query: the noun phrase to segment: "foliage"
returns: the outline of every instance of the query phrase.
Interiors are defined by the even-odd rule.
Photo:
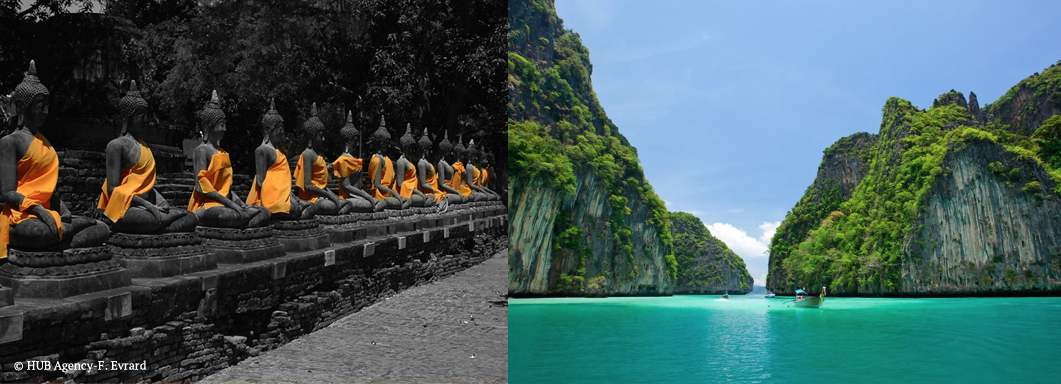
[[[653,226],[663,247],[663,254],[668,266],[668,275],[676,275],[676,262],[669,262],[670,236],[666,210],[662,201],[646,181],[635,150],[618,132],[599,104],[590,82],[591,65],[587,48],[583,46],[579,35],[563,27],[550,1],[529,0],[510,3],[509,22],[509,52],[507,56],[509,100],[509,167],[516,175],[541,178],[547,185],[570,194],[574,192],[574,173],[590,172],[596,175],[606,192],[611,215],[608,219],[609,236],[614,241],[616,253],[627,262],[628,277],[638,274],[637,253],[651,250],[635,249],[630,217],[637,207],[646,207],[651,213],[648,223]],[[574,233],[561,232],[567,242]]]
[[[1056,178],[1058,173],[1050,161],[1040,162],[1039,158],[1050,159],[1057,154],[1054,150],[1058,120],[1056,116],[1047,121],[1033,137],[1022,136],[996,121],[981,125],[975,123],[968,110],[953,103],[941,102],[927,111],[917,109],[906,100],[891,98],[885,104],[879,141],[873,146],[869,172],[856,188],[851,198],[839,204],[838,211],[812,228],[800,242],[794,245],[784,243],[785,238],[775,237],[770,248],[775,252],[789,245],[791,254],[781,262],[781,271],[807,285],[828,285],[833,291],[854,292],[896,292],[900,287],[900,267],[903,260],[902,245],[911,232],[935,180],[945,176],[951,171],[942,165],[946,154],[976,140],[997,143],[1017,160],[1041,165]],[[1035,179],[1020,187],[1024,173],[1021,167],[1010,168],[998,161],[987,164],[990,173],[1001,180],[1028,193],[1041,197],[1042,185]],[[777,232],[782,233],[789,222],[806,221],[804,213],[799,211],[800,217],[790,213]],[[824,215],[824,210],[815,207],[814,215]],[[945,94],[939,100],[953,99],[953,95]],[[807,203],[807,195],[796,210]]]
[[[731,251],[722,241],[711,235],[701,220],[694,215],[684,212],[670,212],[669,216],[673,237],[672,249],[676,264],[676,288],[681,289],[703,289],[707,287],[723,288],[733,276],[724,275],[723,269],[738,277],[740,290],[751,290],[752,279],[742,258]]]
[[[395,138],[409,122],[417,132],[428,126],[436,145],[447,130],[451,138],[475,138],[479,148],[488,148],[495,159],[507,158],[507,138],[503,112],[505,96],[503,3],[487,0],[395,0],[274,0],[206,1],[117,0],[104,2],[73,0],[36,0],[34,4],[98,3],[107,13],[132,19],[141,37],[125,43],[121,51],[136,67],[127,75],[138,80],[144,95],[162,120],[185,127],[189,137],[198,137],[195,115],[215,88],[220,95],[228,120],[228,133],[223,143],[239,169],[251,169],[251,152],[258,144],[258,122],[272,97],[285,120],[286,132],[297,133],[313,101],[321,104],[320,117],[330,130],[342,127],[346,109],[355,110],[355,124],[369,133],[385,115]],[[343,142],[329,139],[322,150],[330,157],[341,153]],[[25,35],[32,37],[42,20],[30,20]],[[498,177],[508,173],[505,167],[496,168]],[[290,134],[300,146],[302,138]]]

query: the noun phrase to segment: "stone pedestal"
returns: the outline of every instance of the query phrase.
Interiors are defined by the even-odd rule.
[[[112,259],[109,246],[70,249],[60,252],[25,252],[14,249],[9,249],[8,262],[0,266],[0,286],[11,287],[14,297],[37,298],[61,298],[127,286],[131,284],[131,278],[127,270],[117,261]]]
[[[130,273],[134,277],[154,278],[167,277],[215,269],[217,264],[215,256],[202,245],[202,240],[199,235],[193,232],[150,235],[141,235],[118,233],[112,233],[108,243],[114,258],[120,262]]]
[[[330,246],[329,235],[323,230],[317,217],[300,220],[275,220],[272,225],[276,239],[282,244],[287,252],[299,252],[316,250]]]
[[[0,287],[0,307],[8,306],[13,304],[14,294],[13,290],[8,287]]]
[[[214,254],[217,263],[228,264],[244,264],[282,256],[286,254],[284,247],[274,236],[274,230],[270,227],[266,227],[242,229],[235,229],[199,226],[195,231],[202,239],[204,246]]]

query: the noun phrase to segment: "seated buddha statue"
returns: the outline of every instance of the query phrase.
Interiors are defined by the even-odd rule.
[[[193,150],[192,157],[197,181],[188,204],[188,210],[195,213],[201,225],[210,227],[237,228],[260,227],[267,224],[271,216],[269,211],[263,207],[245,204],[231,189],[233,172],[228,152],[220,148],[220,141],[225,133],[225,114],[220,108],[220,102],[216,90],[212,94],[211,99],[199,114],[204,142]]]
[[[450,165],[450,177],[446,183],[467,199],[464,201],[478,201],[482,198],[477,194],[473,195],[474,192],[470,185],[471,185],[472,174],[466,168],[463,160],[465,159],[468,153],[466,147],[461,143],[462,139],[458,139],[458,143],[454,147],[452,152],[456,157],[456,162]]]
[[[444,212],[448,209],[448,205],[459,201],[463,197],[457,193],[447,193],[446,189],[442,188],[445,184],[440,185],[439,180],[439,176],[434,165],[427,159],[433,146],[426,127],[423,134],[418,143],[419,152],[416,155],[420,158],[417,164],[418,176],[419,174],[417,189],[425,195],[426,197],[435,201],[439,212]]]
[[[303,133],[308,139],[307,147],[300,156],[294,172],[294,177],[298,191],[298,197],[303,200],[316,205],[318,215],[330,215],[345,214],[351,211],[352,207],[349,201],[340,199],[336,194],[327,189],[329,178],[327,163],[322,156],[318,155],[314,149],[322,146],[324,138],[323,131],[325,127],[317,116],[317,106],[314,102],[311,107],[310,116],[302,125]]]
[[[419,157],[417,146],[417,142],[414,138],[411,132],[411,125],[407,124],[407,128],[405,134],[398,139],[402,149],[400,157],[395,163],[395,171],[396,175],[400,175],[402,180],[394,182],[401,196],[411,201],[410,206],[415,207],[429,207],[435,205],[435,199],[433,195],[430,199],[418,188],[420,186],[419,177],[416,167],[410,160],[406,158],[406,154]]]
[[[171,207],[163,196],[154,189],[156,172],[154,158],[151,150],[145,142],[137,137],[144,132],[148,115],[148,106],[136,86],[136,82],[132,81],[126,94],[119,102],[119,108],[122,126],[119,136],[108,143],[106,151],[106,179],[103,184],[97,208],[104,210],[105,217],[112,223],[112,229],[117,232],[136,234],[146,234],[194,231],[198,223],[197,217],[182,207]]]
[[[478,159],[480,166],[476,168],[480,170],[480,174],[477,180],[476,186],[477,185],[488,193],[493,195],[500,199],[500,194],[495,191],[492,186],[494,179],[493,174],[490,170],[491,160],[490,162],[491,156],[488,152],[482,151],[479,155]]]
[[[48,117],[48,89],[38,80],[35,64],[32,60],[24,79],[16,88],[12,96],[13,101],[17,108],[17,129],[0,139],[0,202],[4,203],[0,216],[0,259],[7,257],[9,248],[30,251],[40,251],[101,246],[110,237],[110,230],[103,222],[85,217],[73,216],[55,193],[59,172],[59,161],[55,150],[39,130]]]
[[[247,200],[248,204],[263,207],[269,211],[272,219],[285,220],[307,219],[313,217],[317,210],[317,205],[305,201],[293,194],[292,187],[291,172],[286,155],[274,146],[273,140],[279,137],[283,130],[283,119],[276,110],[275,102],[271,99],[270,108],[261,120],[261,126],[263,133],[263,140],[261,144],[255,151],[256,173]]]
[[[471,191],[469,198],[473,201],[485,201],[496,200],[498,197],[489,193],[477,184],[478,181],[481,176],[481,171],[472,164],[477,157],[477,151],[474,144],[474,139],[471,139],[465,149],[465,153],[463,160],[467,163],[463,165],[465,169],[463,176],[464,182]]]
[[[462,204],[468,201],[468,198],[459,190],[453,186],[452,180],[454,180],[455,169],[447,162],[446,157],[451,157],[456,149],[448,139],[448,132],[447,130],[442,141],[440,141],[439,146],[440,157],[437,163],[437,178],[441,180],[438,184],[439,189],[447,194],[447,199],[452,204]],[[463,152],[463,145],[461,149]]]
[[[392,139],[386,128],[385,120],[382,116],[379,128],[369,137],[369,146],[375,152],[371,157],[368,168],[368,175],[371,185],[369,190],[374,199],[385,201],[386,209],[405,209],[411,205],[411,200],[403,197],[395,188],[395,175],[393,163],[389,156],[384,155],[387,145]]]
[[[378,200],[362,189],[363,177],[363,160],[350,154],[357,151],[360,135],[360,131],[356,129],[353,123],[352,113],[348,111],[346,125],[339,131],[346,143],[344,153],[333,162],[333,173],[340,180],[339,191],[339,197],[349,202],[352,208],[350,212],[359,212],[364,213],[382,211],[386,205],[385,200]]]

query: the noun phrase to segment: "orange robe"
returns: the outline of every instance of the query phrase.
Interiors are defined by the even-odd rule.
[[[329,178],[327,171],[327,164],[322,156],[318,155],[317,158],[310,167],[311,177],[311,185],[322,189],[326,188]],[[314,203],[321,197],[306,190],[304,175],[305,169],[303,156],[301,154],[294,172],[294,176],[296,184],[299,188],[299,198],[308,202]]]
[[[257,185],[256,175],[247,198],[247,204],[262,206],[266,208],[272,213],[286,213],[290,212],[291,202],[291,174],[286,156],[276,148],[276,160],[268,169],[260,191]]]
[[[427,184],[429,188],[422,188],[418,183],[417,188],[429,198],[432,198],[436,201],[440,201],[445,198],[446,192],[438,187],[438,176],[433,165],[428,162],[428,168],[426,171],[426,176],[425,184]]]
[[[482,178],[483,174],[479,168],[477,167],[473,167],[473,173],[472,184],[476,186],[482,186]]]
[[[102,191],[97,208],[104,209],[104,213],[111,221],[116,222],[122,219],[131,205],[133,197],[148,192],[152,190],[156,180],[155,164],[152,152],[141,139],[140,143],[140,157],[135,165],[128,169],[122,170],[120,174],[120,184],[108,195],[108,181],[103,181]]]
[[[389,193],[375,188],[374,181],[376,173],[380,171],[380,156],[373,155],[370,161],[368,169],[368,175],[370,179],[366,192],[374,196],[375,199],[381,200],[387,197],[392,197]],[[384,156],[384,168],[381,173],[380,180],[381,185],[389,188],[393,190],[395,174],[392,161],[387,157]]]
[[[15,207],[5,203],[0,215],[0,258],[6,258],[10,241],[10,227],[32,218],[39,217],[27,210],[32,206],[38,204],[48,210],[57,228],[60,239],[62,239],[62,227],[60,215],[50,207],[51,199],[57,184],[59,163],[56,153],[48,140],[38,132],[34,137],[26,153],[17,163],[17,184],[15,190],[24,197],[21,206]]]
[[[488,170],[484,168],[484,169],[481,170],[479,182],[478,186],[483,187],[485,187],[487,183],[488,179]]]
[[[454,173],[450,180],[446,183],[466,197],[470,197],[472,190],[467,184],[462,184],[465,168],[462,162],[453,163],[452,166]]]
[[[189,201],[187,210],[195,212],[201,209],[207,209],[224,205],[206,197],[206,193],[215,192],[228,197],[232,183],[232,169],[229,154],[222,149],[218,147],[218,153],[214,154],[207,169],[200,171],[197,175],[197,182],[203,192],[201,193],[194,191]]]
[[[350,194],[346,189],[342,187],[341,180],[361,170],[363,166],[363,160],[349,156],[339,156],[333,163],[333,172],[336,177],[340,179],[339,190],[339,197],[343,199],[349,198]]]
[[[414,190],[417,186],[419,184],[415,166],[410,162],[406,161],[410,164],[403,174],[403,180],[400,185],[400,190],[398,191],[401,196],[407,198],[411,198]]]

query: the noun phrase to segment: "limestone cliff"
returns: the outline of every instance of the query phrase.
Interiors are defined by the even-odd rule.
[[[968,99],[953,90],[938,97],[929,110],[922,110],[899,98],[887,100],[877,141],[867,150],[866,171],[851,194],[838,203],[822,208],[806,195],[784,222],[772,241],[768,287],[781,295],[799,286],[829,286],[832,295],[914,296],[1041,294],[1061,293],[1061,164],[1061,73],[1061,66],[1054,65],[1014,86],[1004,97],[980,109],[974,93]],[[829,180],[842,185],[843,176],[820,174],[807,193]],[[803,205],[819,208],[807,216]]]
[[[752,290],[753,280],[743,260],[729,249],[725,243],[711,235],[702,221],[694,215],[683,212],[671,212],[670,216],[674,250],[679,272],[674,292],[676,294],[720,294],[726,292],[737,294],[746,294]]]
[[[863,131],[841,139],[825,150],[816,178],[796,205],[787,215],[771,240],[767,288],[777,293],[784,292],[786,287],[795,285],[781,265],[790,253],[790,249],[804,240],[810,230],[816,228],[845,201],[851,198],[855,188],[866,175],[869,169],[870,149],[877,143],[877,136]]]
[[[671,250],[671,240],[666,211],[644,176],[634,149],[607,117],[596,98],[590,83],[589,53],[575,33],[564,29],[551,0],[514,0],[509,2],[509,127],[510,211],[509,294],[516,296],[553,295],[664,295],[672,293],[676,266]]]

